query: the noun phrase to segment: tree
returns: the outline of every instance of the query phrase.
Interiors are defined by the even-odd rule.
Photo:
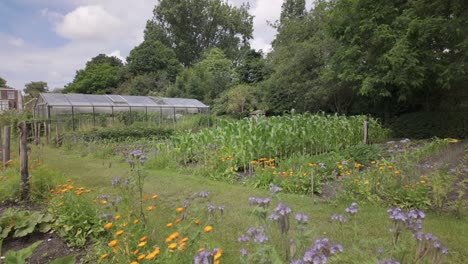
[[[428,110],[439,106],[444,91],[449,91],[457,87],[463,87],[462,83],[467,81],[468,69],[466,65],[468,45],[466,38],[468,34],[468,9],[464,0],[452,1],[437,0],[401,1],[340,0],[335,2],[330,15],[331,20],[329,24],[330,33],[339,45],[327,69],[327,74],[338,81],[346,82],[359,94],[369,99],[376,105],[385,104],[384,112],[406,105],[403,111],[422,109]]]
[[[32,98],[36,98],[39,94],[39,93],[43,93],[48,92],[48,85],[46,82],[40,81],[33,81],[31,82],[26,84],[25,87],[24,91],[32,100]]]
[[[68,93],[102,94],[110,93],[122,82],[125,72],[122,61],[116,57],[103,54],[99,54],[86,63],[85,68],[77,71],[73,81],[64,87],[63,92]]]
[[[84,69],[78,71],[72,83],[65,85],[64,92],[69,93],[99,94],[104,94],[109,93],[115,88],[116,88],[119,82],[119,68],[111,65],[107,63],[101,64],[93,64],[89,66]]]
[[[186,69],[179,74],[174,87],[172,87],[172,93],[184,95],[186,97],[195,98],[203,101],[208,104],[212,103],[214,99],[220,95],[226,90],[236,83],[238,79],[236,72],[232,68],[232,62],[224,55],[223,51],[217,48],[213,48],[205,52],[202,60],[191,67]],[[174,89],[179,91],[180,92],[174,91]]]
[[[248,13],[249,5],[244,5],[239,8],[231,6],[226,2],[219,0],[161,0],[155,8],[153,12],[154,16],[147,24],[145,32],[145,40],[153,38],[174,49],[178,60],[185,66],[189,66],[197,62],[202,55],[204,50],[216,47],[222,49],[228,58],[232,59],[236,58],[240,47],[249,46],[248,40],[252,38],[253,24],[253,17]]]
[[[245,116],[256,107],[257,102],[252,90],[253,90],[253,87],[248,85],[239,85],[234,87],[227,91],[227,112],[234,115]]]
[[[106,63],[114,67],[121,67],[123,66],[123,62],[118,58],[114,56],[108,56],[104,54],[100,54],[95,57],[94,57],[89,61],[86,63],[86,67],[90,66],[94,64],[102,64]]]
[[[7,84],[6,80],[1,77],[0,78],[0,87],[6,87],[6,82]]]
[[[133,49],[127,59],[128,64],[127,65],[128,69],[132,74],[137,75],[165,72],[170,80],[175,81],[175,78],[181,69],[181,65],[177,59],[174,51],[159,41],[146,40],[138,46]]]
[[[253,49],[248,49],[241,57],[235,69],[239,76],[240,83],[252,84],[260,82],[268,78],[271,73],[269,66],[266,61],[263,57],[262,51],[258,51],[258,52]]]

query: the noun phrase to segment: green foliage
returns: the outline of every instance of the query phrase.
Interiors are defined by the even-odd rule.
[[[104,54],[99,54],[87,62],[86,63],[86,67],[89,67],[93,65],[102,64],[108,64],[114,67],[121,67],[123,66],[123,62],[118,58],[114,56],[108,56]]]
[[[1,77],[0,78],[0,87],[6,87],[6,85],[7,81]]]
[[[54,196],[49,203],[48,208],[49,213],[53,215],[55,221],[52,226],[59,236],[65,240],[69,246],[83,247],[88,240],[98,237],[104,230],[102,226],[104,220],[102,220],[98,217],[99,213],[98,209],[91,203],[91,199],[83,199],[80,193],[66,188],[70,185],[68,185],[63,185],[61,193],[63,194]],[[75,187],[70,184],[72,190]]]
[[[229,58],[234,59],[238,53],[239,47],[248,46],[248,40],[252,38],[253,17],[248,12],[248,6],[244,5],[238,8],[219,0],[201,0],[197,1],[181,0],[174,1],[170,0],[161,0],[154,10],[154,18],[147,23],[145,34],[145,40],[158,40],[170,47],[174,48],[178,60],[185,66],[189,66],[198,61],[205,50],[216,47],[222,49]]]
[[[72,255],[71,255],[61,258],[50,261],[48,264],[75,264],[76,262],[76,256]]]
[[[65,86],[64,92],[74,93],[95,94],[103,94],[111,92],[111,89],[116,88],[119,82],[119,68],[111,65],[107,63],[101,64],[91,64],[84,69],[77,71],[76,75],[72,83]]]
[[[169,80],[174,81],[176,76],[181,69],[180,64],[176,57],[174,50],[169,48],[159,41],[155,41],[147,40],[142,43],[131,51],[127,59],[128,64],[127,65],[129,71],[135,75],[140,75],[154,73],[160,74],[163,72],[167,74]]]
[[[46,82],[40,81],[35,81],[37,82],[32,82],[25,84],[25,87],[24,92],[30,96],[32,98],[34,98],[38,96],[40,92],[41,93],[48,92],[48,85]]]
[[[279,117],[264,117],[245,119],[238,121],[220,121],[215,129],[207,129],[195,134],[183,134],[175,137],[175,147],[179,149],[184,162],[195,161],[206,163],[207,157],[220,156],[224,157],[232,156],[235,166],[246,169],[251,160],[263,157],[285,158],[295,154],[316,154],[328,151],[342,149],[357,144],[362,141],[362,126],[365,116],[348,117],[304,114],[305,115],[290,115]],[[371,140],[373,142],[385,139],[388,132],[379,125],[374,119],[370,122]]]
[[[372,161],[375,160],[380,159],[381,155],[382,155],[381,150],[382,149],[375,145],[370,145],[358,144],[360,145],[355,145],[345,149],[343,155],[347,157],[352,159],[354,161],[363,164],[368,164]]]
[[[27,259],[31,256],[33,252],[43,241],[38,241],[23,249],[21,249],[17,251],[10,251],[6,252],[5,257],[5,264],[25,264]]]
[[[248,115],[252,111],[256,109],[257,101],[254,95],[254,87],[247,85],[238,85],[226,91],[227,102],[226,113],[230,114],[234,116],[244,117]]]
[[[416,138],[416,139],[436,137],[445,138],[449,137],[456,138],[466,138],[468,133],[466,119],[466,112],[414,112],[416,113],[403,114],[391,122],[390,126],[395,137],[405,137]]]
[[[103,140],[109,140],[120,141],[125,140],[131,138],[135,139],[142,138],[157,138],[162,139],[170,137],[173,133],[173,129],[158,126],[153,124],[141,123],[136,123],[132,125],[124,127],[112,127],[96,129],[97,130],[78,132],[76,135],[86,141]]]
[[[0,241],[8,237],[12,234],[12,237],[18,238],[27,236],[35,231],[43,232],[47,232],[51,229],[51,225],[53,221],[53,217],[49,214],[36,211],[20,210],[11,208],[7,208],[2,214],[0,218]]]

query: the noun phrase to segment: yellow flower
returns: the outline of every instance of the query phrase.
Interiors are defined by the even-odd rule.
[[[388,165],[387,167],[388,169],[392,169],[394,167],[392,165]]]
[[[371,161],[371,164],[376,164],[376,161]]]
[[[400,170],[395,170],[394,173],[395,175],[399,175],[400,174]]]
[[[141,247],[143,247],[148,243],[145,241],[141,242],[136,246]]]
[[[104,259],[108,258],[109,254],[105,253],[107,254],[100,255],[102,256],[99,258]]]
[[[168,247],[169,250],[175,250],[173,249],[177,248],[177,243],[171,243]]]
[[[137,255],[139,252],[139,250],[137,249],[133,251],[133,255]]]
[[[460,141],[457,139],[449,138],[448,141],[450,143],[456,143]]]
[[[147,211],[151,211],[155,209],[155,206],[148,206],[147,209]]]
[[[121,216],[119,215],[117,215],[113,218],[116,220],[122,219],[121,218]]]
[[[151,260],[155,258],[160,252],[159,248],[156,248],[155,250],[146,256],[147,261],[148,260]]]
[[[142,254],[138,256],[137,259],[139,261],[145,258],[146,255],[144,254]]]
[[[426,184],[426,181],[424,180],[420,180],[421,185],[422,184]]]
[[[205,226],[204,228],[204,232],[207,233],[211,232],[213,228],[212,226]]]
[[[215,261],[219,260],[219,259],[221,256],[223,252],[223,250],[222,249],[218,249],[217,253],[214,255],[214,259]]]
[[[137,261],[133,261],[129,264],[138,264],[138,262]]]
[[[179,213],[183,212],[183,208],[181,207],[180,207],[176,209],[176,212]]]
[[[158,195],[154,194],[154,196],[153,194],[151,198],[153,199],[157,199],[158,197]]]
[[[147,236],[144,236],[140,238],[139,241],[142,242],[147,241]]]
[[[108,245],[110,247],[115,247],[117,245],[118,241],[119,240],[113,240],[109,242]]]
[[[125,223],[120,224],[120,227],[125,227],[129,224],[127,222],[123,222]]]
[[[105,224],[104,227],[106,229],[110,229],[112,227],[113,223],[111,222],[109,222]]]
[[[136,219],[133,221],[133,224],[137,224],[139,221],[140,220]]]
[[[173,224],[171,223],[169,223],[165,225],[167,226],[165,227],[169,228],[173,226]]]
[[[120,230],[116,232],[115,235],[118,236],[122,235],[124,231],[122,230]]]

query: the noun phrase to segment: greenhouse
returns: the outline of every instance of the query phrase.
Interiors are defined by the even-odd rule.
[[[210,112],[210,107],[195,99],[177,98],[170,98],[147,96],[105,95],[79,94],[41,93],[38,97],[34,106],[33,113],[35,121],[47,121],[50,123],[65,123],[74,130],[83,126],[106,126],[117,122],[127,125],[137,121],[153,122],[161,124],[171,122],[175,123],[179,119],[187,115],[191,115]]]

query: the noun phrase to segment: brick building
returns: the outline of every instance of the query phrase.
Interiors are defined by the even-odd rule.
[[[17,90],[12,88],[4,87],[0,87],[0,113],[6,111],[6,110],[15,109],[22,110],[22,95],[20,90]]]

